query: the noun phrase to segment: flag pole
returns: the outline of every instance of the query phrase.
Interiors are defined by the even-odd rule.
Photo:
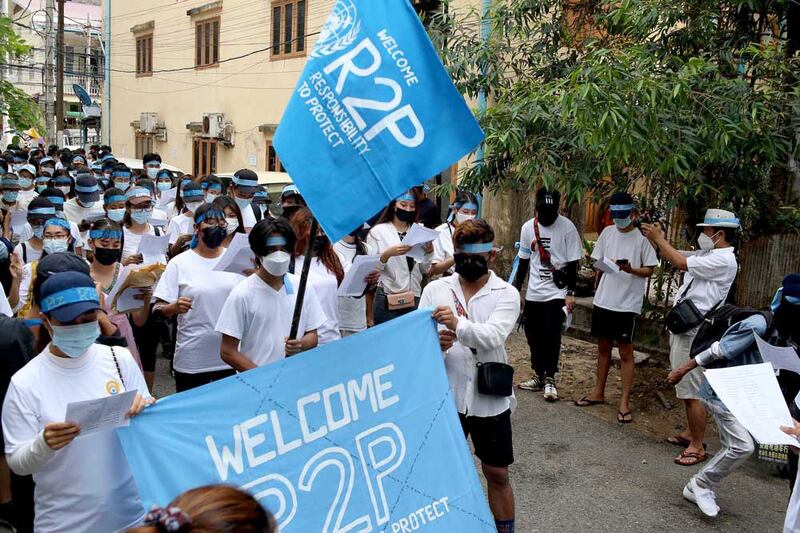
[[[317,233],[319,226],[317,219],[312,217],[312,222],[309,234],[308,244],[305,252],[303,266],[301,274],[300,285],[298,289],[289,338],[294,339],[297,337],[299,325],[307,284],[312,258],[314,239]]]

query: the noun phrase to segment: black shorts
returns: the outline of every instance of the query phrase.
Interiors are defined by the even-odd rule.
[[[475,451],[475,455],[486,465],[497,467],[507,467],[514,463],[511,422],[510,417],[512,411],[508,410],[498,415],[486,417],[465,416],[459,412],[459,418],[466,438],[471,436]]]
[[[620,343],[633,343],[637,318],[638,314],[630,312],[617,312],[594,306],[593,308],[591,332],[592,336],[599,338],[607,338]]]

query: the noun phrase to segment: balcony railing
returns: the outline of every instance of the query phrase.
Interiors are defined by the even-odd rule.
[[[80,84],[93,98],[102,96],[103,80],[103,76],[69,74],[65,74],[64,81],[64,89],[66,94],[74,95],[73,84]]]

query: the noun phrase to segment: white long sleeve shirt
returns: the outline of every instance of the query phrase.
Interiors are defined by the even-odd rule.
[[[409,269],[406,256],[391,257],[385,266],[379,283],[387,294],[399,293],[411,290],[417,298],[421,295],[421,288],[422,274],[430,269],[430,261],[433,254],[427,254],[423,263],[414,263],[413,268]],[[377,254],[381,254],[390,247],[402,244],[398,231],[392,222],[375,225],[370,231],[367,238],[368,245],[374,249]]]
[[[449,381],[458,412],[472,416],[485,417],[495,416],[516,407],[516,396],[502,397],[483,395],[477,391],[477,363],[496,362],[509,364],[505,343],[517,321],[520,311],[520,303],[518,291],[491,271],[486,284],[467,302],[463,292],[458,274],[431,282],[423,292],[419,307],[448,306],[459,319],[456,331],[457,341],[450,350],[443,354]],[[456,298],[466,312],[466,316],[459,316]]]

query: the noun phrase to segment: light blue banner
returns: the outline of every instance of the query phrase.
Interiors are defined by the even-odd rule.
[[[483,133],[469,108],[452,83],[409,0],[337,0],[313,50],[274,137],[274,145],[282,162],[333,243],[359,226],[404,191],[437,175],[474,149],[483,140]]]
[[[193,390],[164,398],[118,431],[146,509],[153,503],[165,505],[186,489],[214,483],[228,483],[247,489],[277,516],[282,533],[337,532],[495,532],[495,527],[451,397],[430,309],[418,311],[279,363],[257,369]]]

